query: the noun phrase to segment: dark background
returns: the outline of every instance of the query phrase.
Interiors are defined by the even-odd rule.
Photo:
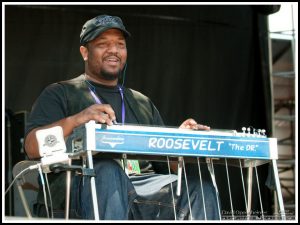
[[[125,85],[141,92],[151,98],[161,113],[166,125],[177,126],[184,120],[191,117],[203,124],[219,129],[234,129],[240,131],[242,126],[266,129],[268,136],[272,136],[271,115],[271,94],[269,66],[267,15],[278,10],[278,6],[230,5],[97,5],[82,6],[78,5],[58,6],[34,5],[5,5],[5,12],[5,101],[6,117],[14,121],[14,115],[21,111],[29,112],[34,101],[46,86],[54,82],[72,78],[84,72],[84,65],[79,50],[79,34],[85,21],[101,14],[117,15],[121,17],[127,29],[133,36],[127,41],[128,53],[128,63]],[[232,168],[231,173],[233,186],[231,191],[236,193],[234,208],[243,208],[243,194],[241,188],[237,187],[235,178],[239,171]],[[263,183],[261,187],[266,206],[269,211],[271,202],[269,192],[263,185],[268,173],[268,165],[259,168]],[[12,140],[12,155],[19,155],[19,146],[14,147],[18,141]],[[227,196],[223,199],[223,208],[228,209]],[[13,133],[23,133],[18,127],[12,129]],[[223,169],[217,168],[217,172],[224,178]],[[226,180],[217,181],[223,186],[227,185]]]

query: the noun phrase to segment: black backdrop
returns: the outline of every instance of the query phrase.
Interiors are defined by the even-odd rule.
[[[125,85],[141,92],[150,97],[161,113],[166,125],[177,126],[185,119],[191,117],[214,128],[239,130],[242,126],[266,129],[268,134],[272,135],[271,124],[271,93],[269,77],[269,67],[267,41],[267,15],[273,7],[240,5],[158,5],[99,5],[91,6],[70,5],[66,6],[58,5],[47,6],[43,5],[5,5],[5,108],[15,112],[21,110],[30,111],[32,104],[44,87],[50,83],[75,77],[84,71],[84,65],[79,52],[79,36],[83,23],[87,20],[100,14],[120,15],[127,29],[133,35],[128,41],[128,65]],[[236,206],[242,208],[242,191],[233,185],[233,190],[237,195]],[[262,174],[259,178],[264,181],[267,175],[267,165],[260,169]],[[240,171],[231,171],[233,177]],[[267,199],[264,204],[268,204],[271,199]]]

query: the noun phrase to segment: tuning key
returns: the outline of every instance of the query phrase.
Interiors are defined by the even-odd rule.
[[[261,136],[261,129],[258,129],[258,136]]]
[[[247,128],[248,134],[248,136],[251,136],[251,128],[249,127]]]
[[[233,130],[233,136],[237,136],[237,131],[235,130]]]
[[[246,127],[242,127],[243,135],[247,134],[245,133],[246,131]]]

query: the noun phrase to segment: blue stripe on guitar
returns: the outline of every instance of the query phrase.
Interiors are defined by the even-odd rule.
[[[173,133],[146,131],[137,131],[101,129],[96,129],[96,151],[106,152],[143,154],[162,155],[187,156],[195,156],[237,158],[270,159],[270,147],[268,138],[265,138],[226,136],[205,135],[201,134]]]

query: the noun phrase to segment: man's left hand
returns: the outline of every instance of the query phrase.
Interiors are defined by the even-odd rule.
[[[180,125],[179,129],[180,128],[181,129],[185,129],[200,130],[210,130],[210,127],[205,125],[199,124],[193,119],[191,118],[186,120]]]

